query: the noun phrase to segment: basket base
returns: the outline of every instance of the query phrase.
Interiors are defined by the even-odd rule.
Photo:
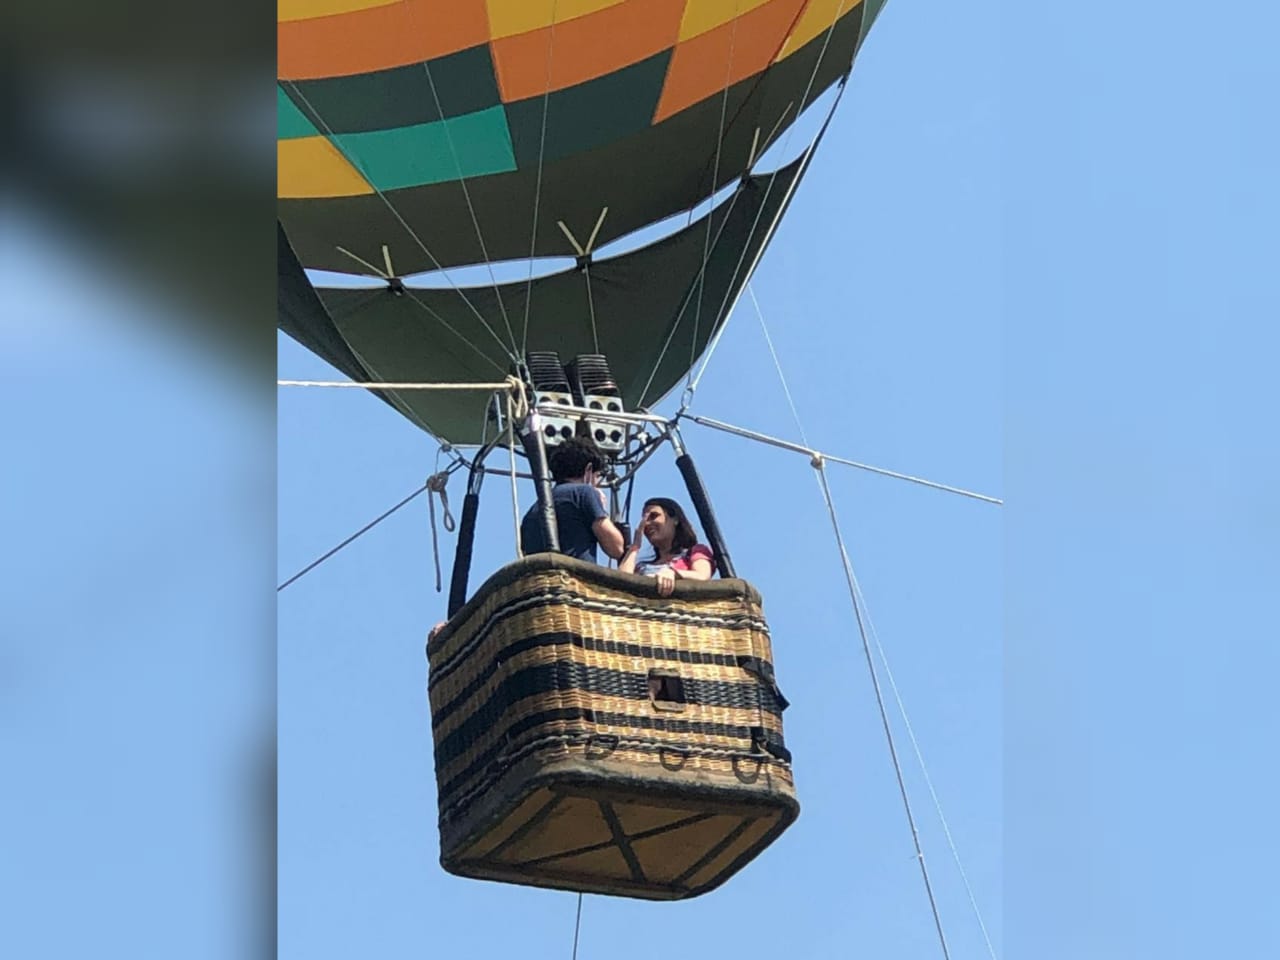
[[[445,870],[460,876],[575,891],[658,900],[676,900],[700,895],[720,885],[768,846],[795,818],[799,809],[793,797],[779,793],[764,793],[745,798],[737,791],[711,787],[691,790],[640,778],[623,782],[567,760],[528,781],[523,789],[495,807],[486,822],[441,856]]]

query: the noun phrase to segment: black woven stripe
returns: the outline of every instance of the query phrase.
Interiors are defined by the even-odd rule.
[[[529,666],[503,679],[487,700],[482,703],[452,732],[445,737],[437,748],[437,753],[448,761],[463,752],[470,743],[494,730],[512,704],[527,697],[559,691],[581,691],[589,694],[643,701],[650,700],[647,674],[597,667],[561,660],[553,663]],[[760,709],[780,717],[781,711],[772,693],[751,678],[740,682],[683,678],[686,703],[694,705],[752,710]],[[433,714],[433,725],[438,727],[458,711],[456,706]]]
[[[641,717],[572,708],[563,708],[544,711],[525,717],[509,726],[501,735],[494,737],[492,745],[440,788],[441,799],[448,797],[462,785],[482,771],[517,740],[544,724],[578,720],[581,724],[566,739],[584,742],[600,726],[626,727],[633,730],[658,731],[696,737],[715,736],[746,741],[745,754],[750,753],[754,728],[750,726],[701,722],[664,717]],[[695,756],[716,756],[712,750],[700,751],[696,742],[677,745],[664,741],[635,742],[634,738],[627,737],[628,747],[633,749],[679,751]],[[441,770],[458,755],[458,749],[446,756],[443,746],[435,752],[437,771]],[[779,733],[766,728],[764,734],[767,744],[785,749],[785,742]],[[491,773],[490,779],[494,779],[502,773],[498,770]]]
[[[767,624],[761,619],[747,614],[699,615],[678,607],[656,609],[615,601],[606,601],[584,596],[577,591],[552,585],[536,595],[518,596],[510,602],[494,611],[476,634],[448,658],[432,666],[428,686],[433,687],[456,669],[460,668],[468,657],[477,650],[493,629],[507,619],[518,614],[548,606],[570,605],[583,607],[592,606],[604,608],[633,620],[653,622],[678,622],[694,628],[702,627],[727,630],[756,630],[768,634]]]
[[[584,636],[566,631],[559,631],[533,635],[502,648],[501,660],[494,660],[434,715],[438,721],[449,715],[458,705],[484,686],[504,661],[508,661],[527,651],[546,646],[570,646],[583,650],[657,661],[728,667],[740,666],[740,658],[734,654],[714,654],[606,640]]]

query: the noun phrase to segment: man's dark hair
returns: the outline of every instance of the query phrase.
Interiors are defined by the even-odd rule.
[[[579,478],[583,475],[588,467],[593,467],[597,472],[604,469],[606,462],[593,443],[580,439],[574,438],[566,440],[551,448],[548,454],[548,467],[555,482],[560,483]]]

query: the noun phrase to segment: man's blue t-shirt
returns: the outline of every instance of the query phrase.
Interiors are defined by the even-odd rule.
[[[596,519],[608,517],[597,487],[584,483],[561,483],[553,487],[553,500],[557,521],[560,553],[582,560],[597,562],[597,542],[592,526]],[[538,504],[534,503],[521,522],[521,535],[523,550],[526,555],[547,551]]]

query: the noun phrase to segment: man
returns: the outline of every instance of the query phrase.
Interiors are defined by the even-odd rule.
[[[605,463],[594,446],[578,439],[569,439],[549,450],[548,467],[556,484],[553,490],[553,502],[556,514],[560,552],[578,559],[597,562],[597,545],[614,559],[621,559],[625,546],[623,534],[608,516],[604,491],[595,485],[598,471],[603,470]],[[539,506],[536,502],[521,521],[521,547],[525,555],[548,551]],[[441,621],[431,629],[428,639],[433,640],[447,622]]]
[[[604,491],[595,485],[598,474],[606,464],[594,446],[577,438],[567,440],[551,448],[548,453],[548,466],[555,483],[553,497],[561,554],[597,563],[597,544],[612,559],[621,559],[625,546],[623,535],[608,515]],[[521,521],[522,552],[526,555],[548,551],[539,506],[536,502]]]

